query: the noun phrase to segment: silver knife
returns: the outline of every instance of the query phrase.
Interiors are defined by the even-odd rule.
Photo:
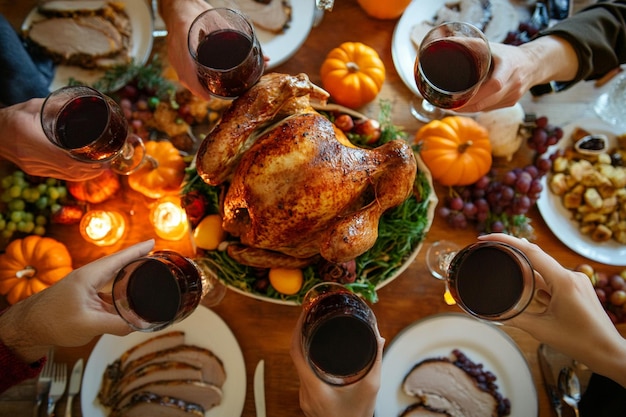
[[[265,399],[264,378],[264,360],[260,360],[255,370],[254,377],[254,394],[256,413],[256,417],[266,417]]]
[[[72,411],[73,400],[75,396],[80,390],[82,380],[83,370],[83,359],[81,358],[75,363],[70,377],[70,381],[67,394],[67,399],[66,406],[65,417],[71,417]]]
[[[557,416],[561,417],[562,413],[562,405],[558,387],[555,380],[554,376],[546,355],[547,345],[541,344],[538,349],[538,358],[541,371],[551,405],[554,409]]]

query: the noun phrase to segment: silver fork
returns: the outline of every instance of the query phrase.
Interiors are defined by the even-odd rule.
[[[49,417],[54,414],[55,405],[58,399],[61,398],[64,393],[66,388],[67,378],[67,365],[64,363],[60,364],[55,364],[54,378],[51,383],[50,391],[48,396],[47,415]]]
[[[36,385],[36,402],[33,411],[33,416],[36,417],[39,415],[39,411],[42,402],[50,390],[51,382],[53,376],[54,366],[53,358],[54,354],[54,350],[50,349],[47,356],[46,362],[38,378]]]

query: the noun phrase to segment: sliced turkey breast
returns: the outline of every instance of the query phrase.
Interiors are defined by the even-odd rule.
[[[200,405],[206,411],[220,404],[222,399],[222,391],[219,387],[202,381],[192,380],[161,380],[151,382],[140,386],[124,395],[113,407],[113,414],[127,408],[137,395],[143,393],[150,393],[155,394],[161,397],[170,397],[178,399],[188,403],[192,403]]]
[[[131,402],[123,409],[109,415],[109,417],[200,417],[204,417],[204,411],[200,405],[186,402],[176,398],[164,396],[160,396],[152,393],[142,393],[135,396]]]

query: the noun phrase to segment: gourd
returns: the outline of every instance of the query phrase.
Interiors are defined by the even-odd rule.
[[[94,204],[101,203],[114,195],[120,188],[120,182],[117,174],[110,170],[104,170],[102,174],[95,178],[87,181],[79,181],[73,182],[69,181],[66,183],[69,193],[78,200],[88,202]]]
[[[72,260],[69,252],[64,244],[52,238],[35,235],[31,235],[11,241],[7,246],[5,252],[0,257],[0,294],[5,295],[8,303],[14,304],[58,282],[72,271]]]
[[[412,0],[358,0],[358,3],[365,12],[370,16],[379,19],[395,19],[402,15],[407,6],[411,3]]]
[[[386,73],[384,64],[374,49],[360,42],[346,42],[331,50],[326,57],[320,69],[321,80],[323,88],[327,90],[335,102],[350,108],[358,108],[374,100],[382,88]]]
[[[147,162],[135,172],[130,175],[128,179],[129,186],[133,189],[150,198],[159,198],[172,193],[178,192],[184,178],[185,174],[186,163],[178,150],[170,141],[165,140],[163,141],[148,141],[145,143],[146,153],[149,157]]]
[[[414,141],[421,146],[420,153],[422,159],[431,172],[433,179],[446,186],[459,186],[472,184],[489,172],[492,164],[491,145],[487,130],[473,119],[465,116],[449,116],[439,120],[434,120],[420,128],[416,134]]]

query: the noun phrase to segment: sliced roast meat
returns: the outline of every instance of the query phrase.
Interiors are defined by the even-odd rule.
[[[124,369],[124,374],[132,373],[135,369],[149,364],[166,361],[187,363],[202,368],[202,381],[221,387],[225,381],[226,373],[222,361],[209,350],[204,348],[192,345],[179,345],[168,349],[164,349],[148,353],[127,363]]]
[[[187,403],[192,403],[200,405],[206,411],[220,404],[222,399],[222,390],[217,386],[200,381],[188,380],[153,381],[140,386],[124,395],[113,407],[114,414],[126,408],[138,394],[149,392],[162,397],[171,397],[179,399]]]
[[[85,57],[97,57],[108,56],[118,52],[122,46],[121,42],[111,37],[109,32],[116,32],[114,26],[109,22],[97,16],[92,17],[70,18],[53,18],[43,20],[33,23],[28,32],[28,38],[43,48],[52,56],[65,62],[79,61]],[[109,26],[106,30],[102,28]]]
[[[60,15],[91,14],[96,13],[106,8],[109,2],[105,0],[52,0],[43,2],[39,6],[38,11],[43,14],[50,15]]]
[[[498,402],[492,394],[479,388],[476,382],[470,375],[446,358],[429,358],[415,365],[405,377],[402,386],[405,393],[420,398],[421,402],[433,409],[441,410],[454,417],[498,417]]]
[[[288,1],[282,0],[271,0],[267,1],[251,0],[211,0],[212,7],[226,7],[239,10],[251,19],[254,24],[258,27],[274,33],[280,33],[284,31],[291,19],[291,6]],[[293,1],[303,1],[301,0],[290,0]]]
[[[121,365],[121,369],[124,370],[127,364],[144,355],[158,351],[182,345],[185,343],[185,333],[182,331],[171,331],[151,338],[134,346],[121,355],[119,359]]]
[[[421,403],[416,403],[407,407],[400,415],[400,417],[450,417],[450,415],[444,411],[434,409],[428,406]]]
[[[202,381],[202,371],[200,367],[180,362],[160,362],[140,367],[133,372],[124,376],[118,383],[114,385],[109,394],[108,398],[100,400],[106,405],[112,405],[129,392],[145,384],[157,381],[180,380],[193,380]]]
[[[204,411],[200,405],[183,401],[173,397],[161,396],[151,393],[142,393],[136,395],[126,407],[110,414],[109,417],[204,417]]]

